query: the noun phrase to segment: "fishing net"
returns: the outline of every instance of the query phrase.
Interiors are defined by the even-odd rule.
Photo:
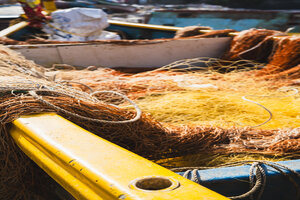
[[[280,136],[272,139],[263,135],[259,135],[258,132],[270,133],[274,137],[280,131],[285,130],[283,134],[295,129],[296,133],[299,132],[298,128],[300,124],[299,115],[299,101],[298,86],[291,86],[290,79],[281,79],[276,82],[262,78],[257,76],[255,72],[261,69],[263,65],[250,62],[246,65],[252,64],[253,68],[241,69],[234,71],[235,65],[241,62],[228,62],[228,65],[219,69],[222,73],[216,72],[216,63],[223,64],[227,61],[216,59],[200,59],[198,58],[174,63],[157,70],[132,75],[128,74],[123,74],[110,69],[105,69],[101,68],[91,72],[87,70],[79,71],[60,71],[56,76],[57,80],[70,80],[82,83],[88,86],[93,90],[113,90],[121,92],[127,95],[137,103],[144,112],[149,113],[151,117],[161,122],[165,126],[169,127],[173,126],[194,128],[200,126],[214,128],[218,127],[231,132],[235,135],[237,131],[243,130],[252,137],[237,136],[240,138],[222,146],[227,149],[218,152],[242,152],[240,148],[244,144],[248,152],[271,153],[264,148],[260,149],[258,146],[259,141],[267,147],[271,145],[268,141],[277,142]],[[86,91],[90,90],[85,86],[79,85],[69,82],[74,87],[78,87]],[[281,150],[270,154],[280,154],[286,151]],[[206,64],[206,68],[197,66],[199,63]],[[253,127],[253,135],[248,131],[249,127]],[[128,107],[119,102],[119,107]],[[223,73],[226,68],[230,73]],[[246,147],[253,143],[253,148]],[[246,145],[245,140],[252,141]],[[231,143],[233,148],[229,148]],[[119,101],[115,98],[115,102]]]
[[[300,149],[299,108],[299,87],[297,71],[290,77],[288,72],[284,76],[268,77],[277,73],[259,73],[268,68],[269,59],[264,65],[255,61],[228,59],[198,58],[179,61],[155,70],[136,74],[129,74],[110,69],[92,67],[84,70],[67,69],[63,70],[51,69],[46,70],[27,60],[6,48],[0,47],[0,116],[1,122],[0,133],[1,137],[0,148],[1,169],[0,178],[0,199],[49,199],[48,184],[52,182],[46,175],[17,148],[9,134],[10,123],[22,115],[46,112],[55,112],[84,128],[100,136],[142,156],[166,166],[186,166],[194,164],[212,165],[226,162],[231,159],[239,160],[257,156],[270,159],[278,159],[297,158]],[[279,40],[270,60],[274,61],[278,51],[285,51]],[[289,61],[288,57],[280,66],[286,65],[299,57],[296,51]],[[295,50],[298,43],[290,38],[285,38],[290,42],[288,48]],[[294,67],[281,69],[279,73],[286,72]]]
[[[56,112],[86,129],[92,131],[100,136],[143,156],[150,159],[155,160],[168,156],[172,157],[191,153],[196,150],[192,147],[194,142],[198,141],[197,144],[203,150],[213,146],[213,144],[226,139],[226,134],[222,135],[225,130],[207,127],[197,127],[189,128],[184,126],[180,127],[165,127],[145,114],[136,119],[137,113],[129,110],[116,107],[103,102],[89,94],[79,90],[75,90],[61,83],[50,81],[49,78],[42,76],[38,70],[38,67],[13,52],[3,48],[1,52],[1,73],[2,73],[0,85],[1,91],[0,105],[1,133],[1,175],[0,183],[2,189],[0,195],[1,199],[43,199],[44,195],[48,195],[48,193],[43,192],[47,186],[48,180],[46,176],[40,176],[41,171],[16,147],[8,133],[10,123],[21,115],[38,113],[43,112]]]
[[[265,76],[265,78],[271,78],[300,79],[299,65],[300,61],[300,36],[287,36],[287,34],[278,31],[262,29],[251,29],[243,31],[236,36],[233,40],[230,47],[229,51],[223,55],[223,59],[228,60],[239,60],[243,59],[255,61],[256,62],[265,63],[266,65],[263,69],[257,72],[257,76]]]
[[[258,62],[265,63],[268,61],[269,57],[273,50],[274,37],[282,36],[286,36],[286,34],[282,32],[278,31],[263,29],[250,29],[241,32],[236,36],[232,40],[229,51],[224,54],[223,58],[227,60],[239,60],[243,59],[250,60],[254,60]]]
[[[253,29],[242,32],[234,38],[229,50],[222,59],[206,58],[200,58],[181,60],[153,71],[136,74],[129,74],[121,73],[111,69],[100,68],[92,72],[88,70],[80,71],[69,71],[59,72],[56,76],[58,80],[71,80],[82,83],[95,90],[109,89],[121,92],[135,100],[144,112],[150,113],[153,118],[164,123],[181,125],[196,126],[200,124],[205,126],[220,127],[225,129],[249,127],[262,130],[269,130],[275,132],[282,128],[289,129],[298,128],[300,123],[299,118],[299,71],[293,66],[299,62],[299,38],[286,36],[282,32],[260,29]],[[183,165],[195,163],[195,165],[208,165],[220,162],[229,162],[236,159],[260,158],[259,154],[233,154],[229,155],[214,154],[208,155],[207,152],[178,158],[163,160],[164,164],[176,164]],[[264,46],[265,56],[264,61],[258,56],[266,39],[272,40],[272,45]],[[283,159],[279,156],[283,151],[278,151],[269,157],[264,154],[264,158],[278,160]],[[291,146],[298,144],[298,140],[290,140],[284,145]],[[271,69],[278,65],[281,70],[277,73]],[[237,54],[251,56],[253,57],[233,57]],[[87,87],[80,85],[73,85],[87,91]],[[278,58],[283,52],[285,56],[283,60]],[[253,54],[244,54],[239,52],[250,52]],[[278,143],[277,146],[283,145],[285,143]],[[288,73],[290,69],[294,73]],[[281,73],[287,74],[282,77]],[[296,152],[293,156],[297,157]]]

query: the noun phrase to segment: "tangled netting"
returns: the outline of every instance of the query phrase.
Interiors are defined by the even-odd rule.
[[[10,123],[22,115],[46,112],[55,112],[84,128],[102,137],[142,156],[155,161],[159,161],[194,154],[199,154],[208,152],[217,154],[242,153],[248,152],[275,155],[298,155],[300,148],[300,131],[299,126],[285,128],[279,127],[275,129],[253,128],[246,126],[233,125],[226,127],[198,123],[164,123],[156,120],[147,112],[140,113],[138,106],[129,99],[133,99],[143,109],[142,102],[149,97],[160,97],[173,92],[194,94],[204,92],[208,94],[211,90],[219,96],[223,96],[219,91],[224,91],[223,95],[235,91],[250,99],[250,95],[274,95],[289,99],[288,103],[295,101],[295,109],[299,98],[296,93],[299,76],[296,71],[291,78],[285,76],[266,78],[269,74],[259,73],[265,65],[243,60],[230,61],[207,58],[199,58],[176,62],[156,70],[137,74],[126,74],[110,69],[96,68],[90,68],[86,70],[64,70],[60,71],[46,70],[27,60],[7,48],[1,47],[0,52],[0,119],[1,123],[0,132],[1,141],[0,146],[1,171],[0,176],[0,199],[51,199],[47,183],[51,180],[17,148],[9,134]],[[272,54],[274,59],[277,51],[284,47],[277,45],[274,49]],[[293,113],[294,119],[299,121],[297,113]],[[282,91],[282,87],[290,87],[294,88]],[[283,72],[291,68],[285,68],[279,72]],[[286,66],[285,62],[279,66]],[[223,104],[222,99],[219,105]]]
[[[266,66],[261,70],[257,72],[257,76],[265,76],[265,78],[280,78],[299,79],[300,75],[299,69],[300,69],[300,36],[288,36],[284,33],[277,31],[262,29],[251,29],[249,30],[243,31],[236,36],[233,40],[230,47],[229,51],[223,56],[223,59],[228,60],[240,60],[242,59],[251,60],[262,63],[266,63]]]
[[[138,104],[144,112],[150,113],[153,118],[161,122],[187,126],[203,125],[231,129],[235,127],[245,128],[254,127],[252,137],[242,136],[242,138],[251,142],[239,143],[235,141],[231,143],[233,151],[219,151],[224,153],[233,152],[239,152],[240,147],[244,144],[247,152],[253,152],[253,148],[249,150],[246,146],[253,142],[254,146],[260,142],[270,145],[269,141],[275,142],[281,135],[274,140],[269,138],[264,140],[265,136],[259,135],[257,129],[269,130],[271,135],[276,134],[284,128],[289,133],[288,129],[293,130],[295,127],[296,135],[283,139],[284,143],[278,143],[278,147],[289,149],[296,154],[298,146],[297,133],[300,124],[299,113],[300,109],[299,99],[300,71],[294,70],[293,74],[287,72],[290,68],[294,69],[299,63],[299,37],[291,37],[282,32],[260,29],[253,29],[239,33],[233,40],[231,47],[222,59],[208,58],[199,58],[180,60],[156,70],[135,74],[126,74],[112,69],[94,68],[79,71],[71,70],[53,72],[49,74],[55,74],[57,80],[69,81],[71,85],[85,91],[96,90],[114,90],[126,94]],[[184,165],[196,161],[196,165],[209,163],[212,165],[231,160],[251,159],[251,155],[247,154],[230,155],[230,159],[226,156],[213,154],[208,155],[207,150],[204,154],[200,153],[193,155],[185,156],[184,160],[180,158],[158,161]],[[268,37],[273,43],[262,51],[261,46]],[[258,56],[260,51],[266,52],[264,61]],[[283,60],[277,58],[282,54],[286,55]],[[243,52],[249,52],[253,54],[244,54],[250,56],[245,58]],[[279,74],[271,69],[280,68]],[[120,102],[116,98],[109,97],[115,102]],[[258,148],[256,152],[267,153]],[[275,154],[281,154],[277,149]],[[260,154],[254,156],[260,159]],[[289,45],[284,45],[287,41]]]

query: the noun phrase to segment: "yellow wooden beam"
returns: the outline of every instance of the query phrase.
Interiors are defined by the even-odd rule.
[[[138,23],[126,22],[114,20],[108,20],[109,24],[116,25],[131,27],[139,28],[152,29],[156,30],[171,31],[177,31],[182,29],[183,27],[166,26],[160,25],[156,25],[148,24]]]
[[[28,22],[24,21],[20,22],[0,31],[0,37],[5,37],[10,35],[24,28],[28,25]]]
[[[174,199],[221,200],[226,200],[228,199],[173,172],[101,138],[85,130],[65,119],[55,114],[43,114],[24,116],[14,121],[11,134],[18,146],[36,163],[71,194],[77,199],[88,199],[92,200],[103,199],[125,199],[123,200],[136,199],[143,200],[149,199],[153,200]]]

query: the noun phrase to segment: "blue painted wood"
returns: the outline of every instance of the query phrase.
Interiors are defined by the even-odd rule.
[[[226,196],[233,196],[240,195],[248,191],[249,191],[249,175],[250,165],[244,165],[246,166],[229,167],[212,169],[204,170],[198,170],[198,176],[201,181],[201,185]],[[267,178],[266,187],[261,200],[291,200],[296,199],[296,190],[292,183],[284,176],[274,169],[268,166],[263,165],[267,172]],[[295,160],[291,161],[283,161],[278,163],[290,168],[300,173],[300,160]],[[292,176],[296,181],[299,186],[300,184],[300,179],[293,175],[290,171],[282,170]],[[179,174],[184,175],[181,171]]]

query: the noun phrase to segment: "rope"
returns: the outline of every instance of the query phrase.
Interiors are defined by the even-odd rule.
[[[254,196],[255,192],[256,194],[259,190],[259,193],[256,199],[256,200],[260,200],[264,190],[266,182],[266,178],[265,171],[260,164],[261,163],[255,162],[251,165],[249,175],[250,186],[250,190],[247,192],[241,195],[229,197],[231,199],[244,199],[249,197],[252,200],[254,200],[253,196]],[[256,177],[256,181],[254,181],[255,179]]]
[[[131,100],[126,96],[118,92],[114,91],[96,91],[94,92],[89,95],[94,96],[97,94],[105,93],[109,93],[114,94],[120,96],[127,101],[134,107],[136,111],[136,115],[135,118],[134,118],[130,120],[126,120],[125,123],[132,122],[139,120],[141,117],[142,112],[138,105],[133,101]]]
[[[70,97],[75,98],[74,96],[62,92],[49,90],[32,90],[27,92],[36,99],[40,101],[46,105],[60,112],[62,112],[68,115],[85,120],[100,123],[120,124],[122,124],[134,122],[140,119],[142,113],[139,107],[134,102],[124,95],[117,92],[111,91],[98,91],[91,94],[91,96],[92,96],[99,93],[110,93],[115,94],[120,96],[126,100],[133,105],[136,110],[136,116],[132,119],[120,121],[113,121],[96,119],[88,117],[82,116],[59,107],[55,105],[44,99],[42,99],[44,98],[36,93],[39,92],[45,92],[54,93],[62,95],[65,95]]]
[[[192,180],[192,181],[200,184],[201,181],[198,177],[198,173],[197,175],[198,170],[196,169],[192,169],[194,170],[187,170],[183,175],[183,177],[188,179]],[[191,178],[189,178],[190,176],[191,173]]]
[[[242,97],[243,100],[253,103],[261,107],[269,113],[269,118],[264,122],[260,124],[253,126],[249,126],[253,128],[261,126],[269,122],[273,117],[273,115],[271,111],[267,108],[261,104],[257,102],[246,98],[247,97],[272,97],[279,98],[293,96],[297,94],[298,94],[298,90],[296,88],[292,88],[282,87],[284,88],[279,88],[278,91],[283,90],[286,92],[290,90],[292,90],[295,92],[289,95],[277,96],[264,96],[250,95],[246,95]]]
[[[250,187],[249,191],[243,194],[237,196],[227,197],[233,199],[244,199],[248,198],[252,200],[260,200],[263,194],[266,184],[267,177],[266,174],[266,169],[262,166],[264,165],[268,166],[274,169],[289,180],[292,183],[296,190],[296,199],[299,200],[300,198],[300,188],[299,186],[292,176],[293,175],[300,179],[300,173],[290,168],[278,163],[273,163],[268,161],[252,160],[247,161],[242,161],[224,164],[217,167],[231,167],[236,166],[243,164],[251,164],[249,172],[249,177]],[[183,167],[179,168],[174,168],[170,170],[175,171],[188,170],[183,173],[183,177],[187,178],[197,183],[201,183],[200,179],[198,178],[197,173],[198,169],[211,169],[216,167]],[[283,169],[291,173],[290,175],[282,170]],[[255,194],[257,194],[255,199],[254,196]],[[190,173],[192,173],[191,175],[190,177]]]
[[[260,124],[253,126],[249,126],[253,128],[261,126],[267,123],[268,122],[272,119],[273,115],[271,111],[261,104],[257,102],[246,98],[246,96],[243,96],[242,99],[255,104],[261,107],[266,110],[269,114],[269,118],[264,122]],[[256,95],[247,95],[247,97],[251,97],[250,96],[252,97]]]

